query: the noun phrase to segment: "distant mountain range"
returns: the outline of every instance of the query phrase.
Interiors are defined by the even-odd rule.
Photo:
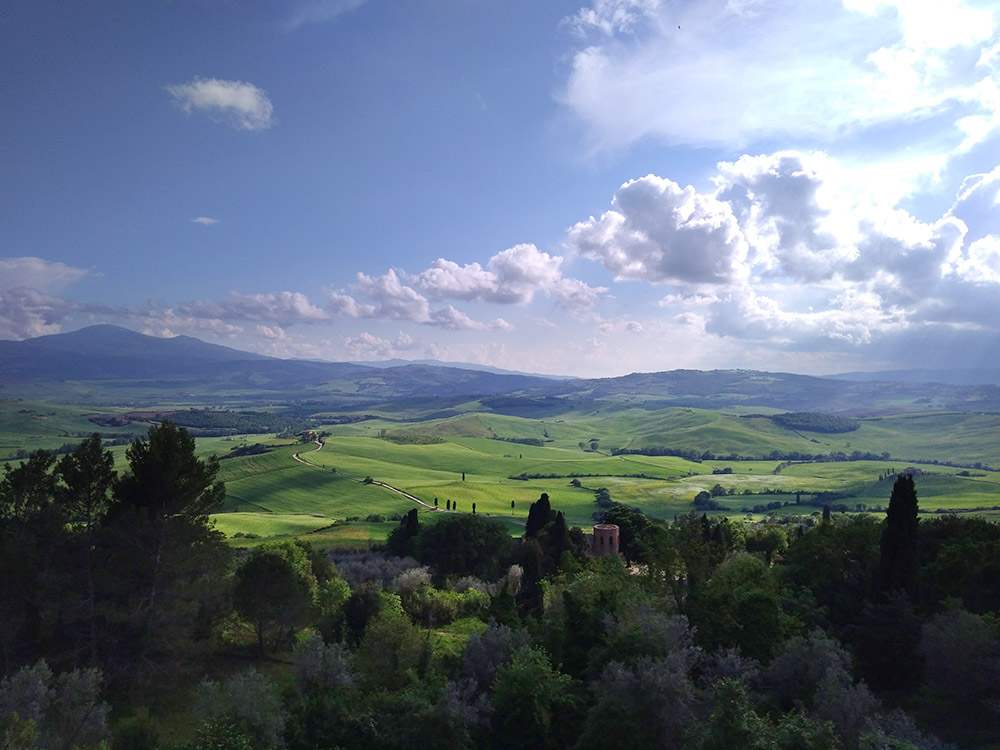
[[[851,372],[826,376],[835,379],[855,381],[881,382],[936,383],[955,385],[1000,385],[1000,369],[970,368],[944,369],[920,369],[867,372]]]
[[[445,367],[474,370],[505,375],[518,375],[542,378],[552,380],[575,380],[578,376],[558,375],[550,375],[498,368],[482,364],[441,361],[432,359],[406,360],[397,358],[387,360],[369,361],[354,361],[350,363],[381,369],[418,364],[436,367]]]
[[[0,397],[97,404],[205,403],[210,404],[302,404],[334,410],[355,410],[383,405],[388,409],[412,409],[426,415],[445,415],[476,409],[523,415],[560,414],[572,409],[625,408],[655,409],[673,405],[713,409],[771,409],[868,414],[921,410],[1000,411],[1000,377],[986,384],[970,383],[978,376],[972,372],[900,371],[893,373],[850,373],[827,378],[746,370],[680,370],[596,379],[566,379],[437,363],[390,362],[346,363],[279,359],[212,344],[190,337],[156,338],[115,326],[103,325],[22,341],[0,341]]]

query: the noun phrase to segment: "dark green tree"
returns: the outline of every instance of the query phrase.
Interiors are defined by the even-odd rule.
[[[571,678],[552,667],[549,656],[543,648],[524,646],[515,651],[510,661],[499,668],[493,683],[491,694],[493,746],[505,750],[519,748],[536,750],[569,746],[577,731],[581,718],[577,709],[578,703]]]
[[[106,617],[116,644],[111,678],[138,677],[152,668],[180,665],[191,650],[204,645],[213,619],[224,614],[225,574],[231,557],[220,533],[214,530],[208,515],[221,506],[226,488],[215,480],[219,465],[215,459],[204,461],[195,456],[195,439],[184,429],[167,422],[149,429],[148,439],[134,442],[127,452],[129,471],[114,484],[112,502],[105,518],[103,534],[108,553],[104,579],[108,602]]]
[[[270,640],[272,648],[276,650],[291,637],[296,627],[301,624],[311,601],[308,582],[294,567],[292,563],[281,550],[265,546],[257,549],[236,571],[233,594],[233,603],[237,612],[254,626],[257,635],[259,652],[264,655],[266,642]]]
[[[501,522],[478,515],[454,515],[444,517],[435,523],[426,525],[415,539],[415,551],[420,562],[432,566],[439,576],[458,575],[473,575],[481,578],[492,579],[497,578],[510,562],[513,544],[506,527]]]
[[[400,556],[411,554],[410,541],[419,534],[420,528],[417,509],[413,508],[405,514],[399,525],[390,534],[386,542],[386,548],[390,553]]]
[[[74,527],[74,555],[78,564],[74,566],[80,585],[73,588],[83,597],[77,617],[82,631],[75,640],[83,640],[89,666],[98,666],[99,618],[96,583],[98,560],[96,553],[98,540],[99,524],[107,511],[110,501],[110,492],[116,477],[113,454],[102,447],[100,435],[95,433],[60,461],[56,471],[63,484],[57,488],[57,500]]]
[[[900,590],[912,595],[919,565],[918,548],[918,502],[913,477],[903,474],[898,477],[892,489],[886,519],[886,524],[880,540],[880,554],[876,588],[883,594]]]
[[[0,484],[0,667],[8,674],[46,654],[45,644],[53,635],[45,625],[56,620],[49,611],[58,605],[66,591],[63,576],[66,567],[60,564],[67,537],[67,518],[55,500],[56,478],[53,472],[55,456],[43,451],[35,451],[17,468],[5,464]]]
[[[524,534],[525,538],[530,538],[536,536],[541,529],[551,520],[551,508],[548,493],[542,493],[539,499],[530,505]]]

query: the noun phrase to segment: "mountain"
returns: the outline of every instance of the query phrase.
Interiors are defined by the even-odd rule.
[[[445,417],[473,409],[544,418],[573,411],[652,410],[673,406],[752,413],[758,410],[806,411],[860,415],[888,414],[903,411],[953,411],[1000,412],[1000,386],[826,378],[745,370],[682,370],[632,374],[616,378],[556,380],[547,377],[429,364],[408,363],[378,367],[367,364],[278,359],[203,342],[193,337],[157,338],[114,326],[95,326],[77,331],[21,341],[0,341],[0,397],[95,405],[191,403],[301,406],[314,412],[377,409],[387,413]]]
[[[366,361],[356,361],[351,363],[381,369],[411,365],[423,365],[435,367],[444,367],[479,371],[502,375],[517,375],[541,378],[559,381],[576,379],[576,376],[570,376],[550,375],[498,368],[486,365],[472,363],[452,362],[429,359],[413,360],[406,360],[398,358],[388,360]]]
[[[55,399],[80,403],[151,403],[159,400],[212,401],[228,400],[263,401],[325,400],[341,407],[405,398],[472,397],[515,391],[551,382],[546,378],[412,364],[382,369],[359,364],[279,359],[203,342],[193,337],[157,338],[115,326],[101,325],[66,333],[19,341],[0,341],[0,396]]]
[[[188,371],[202,366],[243,361],[260,361],[270,359],[264,356],[204,342],[196,338],[185,336],[166,338],[152,337],[114,325],[96,325],[72,332],[50,335],[22,341],[0,341],[0,380],[23,379],[99,379],[145,377],[154,376],[167,370],[175,372]]]
[[[851,372],[825,376],[833,379],[846,380],[857,382],[895,382],[918,383],[938,383],[952,385],[1000,385],[1000,370],[979,368],[959,368],[946,370],[940,369],[920,369],[865,372]]]

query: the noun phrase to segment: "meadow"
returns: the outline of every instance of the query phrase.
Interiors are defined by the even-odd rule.
[[[281,444],[270,454],[225,460],[220,477],[227,482],[228,497],[221,529],[234,534],[242,518],[263,537],[283,538],[295,535],[287,524],[288,514],[311,514],[299,523],[319,529],[301,532],[322,546],[362,546],[380,541],[395,526],[393,522],[364,523],[369,517],[393,518],[416,506],[422,518],[432,521],[436,513],[378,484],[390,485],[444,511],[447,506],[504,520],[518,534],[530,504],[544,492],[572,525],[588,527],[599,511],[595,491],[604,487],[613,499],[663,519],[695,511],[694,495],[720,486],[726,493],[713,498],[723,507],[710,513],[759,519],[767,515],[819,515],[822,506],[813,500],[818,493],[835,493],[835,503],[855,511],[860,503],[870,513],[887,505],[895,471],[915,469],[922,511],[961,511],[986,513],[1000,502],[1000,473],[893,459],[830,462],[761,460],[689,460],[670,456],[609,455],[598,446],[621,441],[630,420],[620,412],[603,421],[597,415],[541,420],[490,414],[472,414],[408,425],[377,419],[346,425],[331,425],[323,446]],[[838,451],[860,443],[890,454],[911,452],[941,461],[995,459],[996,445],[963,453],[974,439],[948,441],[948,429],[985,439],[983,432],[997,425],[997,419],[974,415],[964,424],[953,415],[907,415],[871,421],[884,439],[857,440],[867,423],[847,436],[799,433],[787,439],[835,446]],[[720,451],[733,445],[733,424],[745,431],[738,444],[760,449],[771,444],[773,422],[764,431],[752,429],[756,420],[678,408],[666,417],[678,430],[698,430],[707,444]],[[923,443],[913,432],[915,421],[932,425]],[[752,513],[753,507],[777,503],[781,506]],[[503,440],[543,440],[542,446]],[[721,423],[722,430],[710,433],[709,426]],[[231,441],[205,447],[234,446]],[[329,526],[350,518],[350,525]]]
[[[452,403],[437,416],[390,409],[369,409],[362,420],[344,422],[344,413],[311,414],[329,420],[323,446],[264,435],[197,438],[197,452],[201,457],[225,456],[242,446],[265,442],[271,452],[221,459],[218,478],[227,485],[227,498],[215,522],[233,544],[249,546],[266,539],[307,538],[324,547],[365,547],[383,540],[401,515],[414,507],[429,521],[451,507],[504,520],[519,534],[531,503],[545,492],[571,524],[588,527],[598,512],[595,490],[605,488],[613,500],[635,507],[652,516],[666,519],[696,510],[692,500],[698,493],[715,488],[720,509],[709,513],[759,519],[765,515],[810,515],[820,513],[817,493],[833,493],[835,505],[870,511],[887,506],[893,473],[911,467],[918,469],[917,486],[921,510],[992,513],[1000,503],[1000,473],[982,467],[1000,468],[1000,415],[950,412],[903,413],[861,418],[855,431],[834,434],[782,428],[763,411],[727,411],[593,402],[556,415],[546,406],[517,409],[521,415],[474,411],[482,402]],[[100,429],[90,418],[92,408],[20,401],[0,401],[0,457],[38,449],[58,449]],[[760,460],[773,452],[807,454],[862,453],[891,456],[887,459],[832,462]],[[676,456],[612,455],[613,451],[664,448],[691,454],[757,457],[737,460],[690,460]],[[110,428],[120,440],[143,435],[149,425],[133,422]],[[112,447],[118,472],[127,469],[126,444]],[[378,483],[403,491],[438,509],[437,513]],[[102,408],[102,415],[126,413],[120,408]]]

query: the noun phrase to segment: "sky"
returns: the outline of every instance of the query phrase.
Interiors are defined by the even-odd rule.
[[[936,0],[193,0],[106,1],[6,0],[0,6],[0,339],[24,339],[109,322],[156,336],[188,335],[261,354],[340,361],[429,358],[541,373],[597,377],[666,370],[736,368],[815,374],[909,368],[1000,367],[1000,9],[995,2]]]

